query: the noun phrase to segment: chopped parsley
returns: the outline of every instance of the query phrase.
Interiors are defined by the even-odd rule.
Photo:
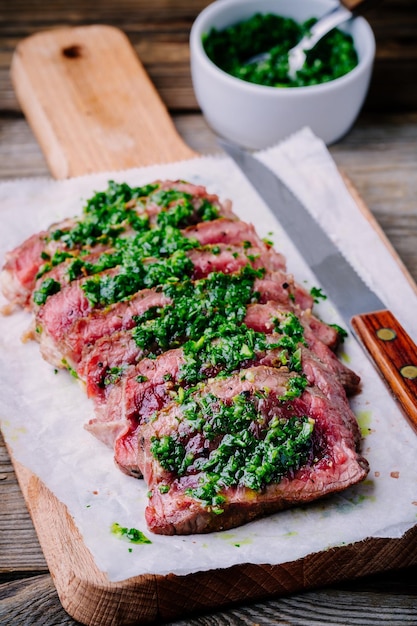
[[[329,326],[335,329],[337,332],[338,333],[340,342],[343,343],[346,338],[348,337],[348,333],[345,329],[340,326],[336,324],[330,324]]]
[[[113,240],[129,227],[139,232],[149,227],[149,219],[146,214],[140,215],[144,210],[144,201],[157,187],[157,183],[139,187],[131,187],[125,183],[117,183],[113,181],[109,181],[107,190],[95,193],[93,197],[87,200],[83,213],[83,217],[70,229],[57,229],[51,233],[51,239],[55,241],[61,241],[66,244],[69,249],[84,246],[93,246],[100,242],[106,243]]]
[[[64,250],[57,250],[51,258],[48,254],[41,253],[42,259],[49,261],[42,266],[37,274],[36,278],[42,277],[45,273],[49,272],[52,268],[64,262],[65,260],[73,257],[73,254],[68,252]]]
[[[184,400],[184,423],[177,433],[159,438],[153,437],[151,441],[151,452],[165,470],[175,473],[179,477],[194,473],[201,473],[198,487],[188,489],[187,494],[201,501],[218,513],[222,512],[221,506],[225,499],[221,492],[225,487],[244,486],[259,492],[270,483],[279,481],[291,471],[295,471],[307,462],[311,452],[314,421],[304,416],[291,415],[287,418],[273,417],[268,421],[258,409],[256,397],[248,397],[248,392],[241,392],[228,404],[211,394],[194,394]],[[187,444],[195,433],[201,433],[207,440],[215,443],[209,452],[207,446],[196,448]],[[271,392],[265,390],[266,396]]]
[[[109,180],[108,187],[105,191],[95,193],[85,204],[82,217],[70,228],[60,228],[51,232],[50,237],[51,241],[60,241],[69,249],[76,249],[96,245],[100,243],[111,243],[127,233],[142,233],[153,229],[148,214],[148,208],[158,206],[160,210],[156,218],[156,225],[163,229],[169,226],[176,229],[183,228],[197,221],[206,221],[214,219],[219,216],[219,209],[205,198],[197,200],[195,207],[192,194],[174,189],[161,189],[159,183],[154,183],[139,187],[131,187],[126,183],[118,183]]]
[[[160,438],[152,437],[150,450],[153,456],[158,459],[163,468],[171,472],[175,472],[179,476],[183,476],[194,459],[193,455],[187,455],[184,445],[178,441],[176,437],[167,435]]]
[[[61,284],[53,278],[49,278],[44,280],[41,284],[39,289],[34,292],[33,296],[33,300],[35,304],[40,306],[44,304],[49,296],[58,293],[61,289]]]
[[[120,238],[115,240],[113,249],[100,255],[96,261],[92,262],[78,258],[73,261],[67,271],[70,280],[82,276],[94,275],[115,267],[120,266],[120,271],[135,272],[138,266],[142,264],[143,259],[166,258],[180,250],[186,251],[199,246],[198,242],[183,235],[180,230],[168,225],[163,227],[157,227],[128,238]]]
[[[287,389],[285,393],[279,399],[284,402],[286,401],[290,401],[300,396],[308,385],[308,379],[304,376],[296,376],[289,378]]]
[[[105,376],[102,384],[105,386],[112,384],[116,384],[121,378],[127,367],[127,364],[123,364],[122,366],[115,366],[108,369]]]
[[[115,522],[110,526],[111,533],[121,538],[125,538],[130,542],[136,544],[150,544],[153,542],[147,538],[143,532],[135,528],[122,527],[121,525]]]
[[[257,295],[253,290],[255,278],[263,276],[263,272],[247,266],[238,273],[229,275],[218,272],[211,273],[207,278],[200,279],[194,282],[186,279],[177,283],[166,283],[163,287],[164,294],[172,300],[172,305],[147,311],[144,315],[135,317],[137,325],[133,332],[133,336],[138,346],[151,354],[157,354],[168,349],[177,347],[188,340],[198,341],[209,328],[217,328],[226,321],[239,325],[245,317],[247,305],[251,302],[257,300]]]
[[[218,207],[204,198],[196,198],[190,193],[176,189],[161,189],[159,183],[138,187],[131,187],[125,183],[120,184],[110,180],[107,190],[95,194],[85,205],[82,218],[71,228],[55,229],[49,238],[64,245],[66,249],[57,251],[52,258],[45,254],[42,258],[47,262],[40,268],[39,277],[67,259],[66,276],[69,282],[83,277],[82,287],[91,304],[105,306],[127,298],[141,289],[154,287],[183,280],[191,275],[194,266],[184,253],[200,245],[196,240],[186,236],[179,230],[195,222],[215,219],[219,214]],[[94,246],[101,243],[109,246],[106,251],[98,255],[94,251]],[[155,213],[154,223],[149,218]]]
[[[327,296],[323,293],[322,289],[318,287],[312,287],[310,290],[310,294],[313,298],[315,303],[317,303],[321,300],[326,300]]]
[[[192,274],[194,267],[192,262],[187,256],[183,250],[179,250],[166,259],[162,259],[151,262],[146,262],[141,259],[131,259],[131,263],[122,266],[120,272],[114,275],[106,274],[101,274],[88,279],[81,286],[91,304],[104,306],[127,299],[140,290],[177,282]]]

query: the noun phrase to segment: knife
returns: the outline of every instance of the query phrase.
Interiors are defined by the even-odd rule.
[[[229,141],[219,138],[219,144],[234,161],[259,195],[273,212],[317,278],[325,293],[329,296],[345,322],[352,330],[355,337],[367,351],[385,382],[403,410],[411,425],[417,433],[417,347],[393,314],[373,291],[368,287],[314,218],[295,195],[273,171],[250,153]]]

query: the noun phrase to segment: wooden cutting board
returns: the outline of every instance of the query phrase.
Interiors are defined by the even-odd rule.
[[[21,106],[43,150],[53,176],[60,179],[101,171],[108,171],[175,161],[196,156],[178,135],[168,113],[125,35],[115,28],[103,26],[62,29],[36,34],[20,43],[13,58],[12,79]],[[143,575],[113,584],[96,566],[65,506],[55,498],[39,479],[20,464],[15,462],[16,473],[63,607],[76,621],[93,626],[140,624],[183,617],[191,612],[216,609],[234,603],[280,595],[417,563],[417,525],[400,539],[372,539],[311,555],[297,561],[276,566],[244,564],[221,570],[214,570],[183,576]],[[352,187],[352,192],[362,211],[368,212]]]

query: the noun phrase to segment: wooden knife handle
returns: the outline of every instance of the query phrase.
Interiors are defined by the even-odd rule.
[[[352,320],[352,325],[357,335],[373,359],[388,386],[401,406],[412,427],[417,433],[417,347],[393,314],[387,310],[355,316]]]

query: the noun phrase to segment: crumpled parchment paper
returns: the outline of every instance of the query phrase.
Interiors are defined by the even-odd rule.
[[[19,312],[0,319],[0,415],[3,434],[15,458],[40,477],[45,484],[68,508],[99,568],[106,572],[110,581],[119,581],[139,574],[184,574],[247,562],[276,564],[292,561],[311,553],[373,537],[399,537],[417,522],[417,436],[411,429],[362,350],[351,337],[344,343],[342,359],[363,378],[363,392],[351,402],[363,434],[363,452],[371,464],[367,481],[342,493],[312,504],[277,514],[230,531],[197,536],[169,537],[153,535],[147,530],[144,519],[147,489],[143,481],[126,476],[114,466],[112,452],[82,428],[94,412],[80,384],[65,371],[57,372],[41,358],[36,342],[22,343],[20,339],[31,319],[29,313]],[[306,287],[320,286],[271,213],[228,158],[217,156],[108,174],[98,174],[58,183],[45,178],[6,182],[0,185],[0,257],[31,234],[66,216],[80,214],[84,200],[94,192],[105,188],[109,179],[140,185],[160,178],[185,179],[206,185],[209,191],[232,200],[235,212],[243,219],[254,223],[260,236],[268,236],[286,256],[289,271]],[[273,167],[314,214],[359,272],[397,316],[415,341],[417,336],[417,296],[414,289],[349,194],[327,149],[307,128],[258,156]],[[142,530],[152,543],[140,545],[130,544],[110,533],[113,522]],[[343,325],[330,301],[317,304],[316,312],[326,321]]]

